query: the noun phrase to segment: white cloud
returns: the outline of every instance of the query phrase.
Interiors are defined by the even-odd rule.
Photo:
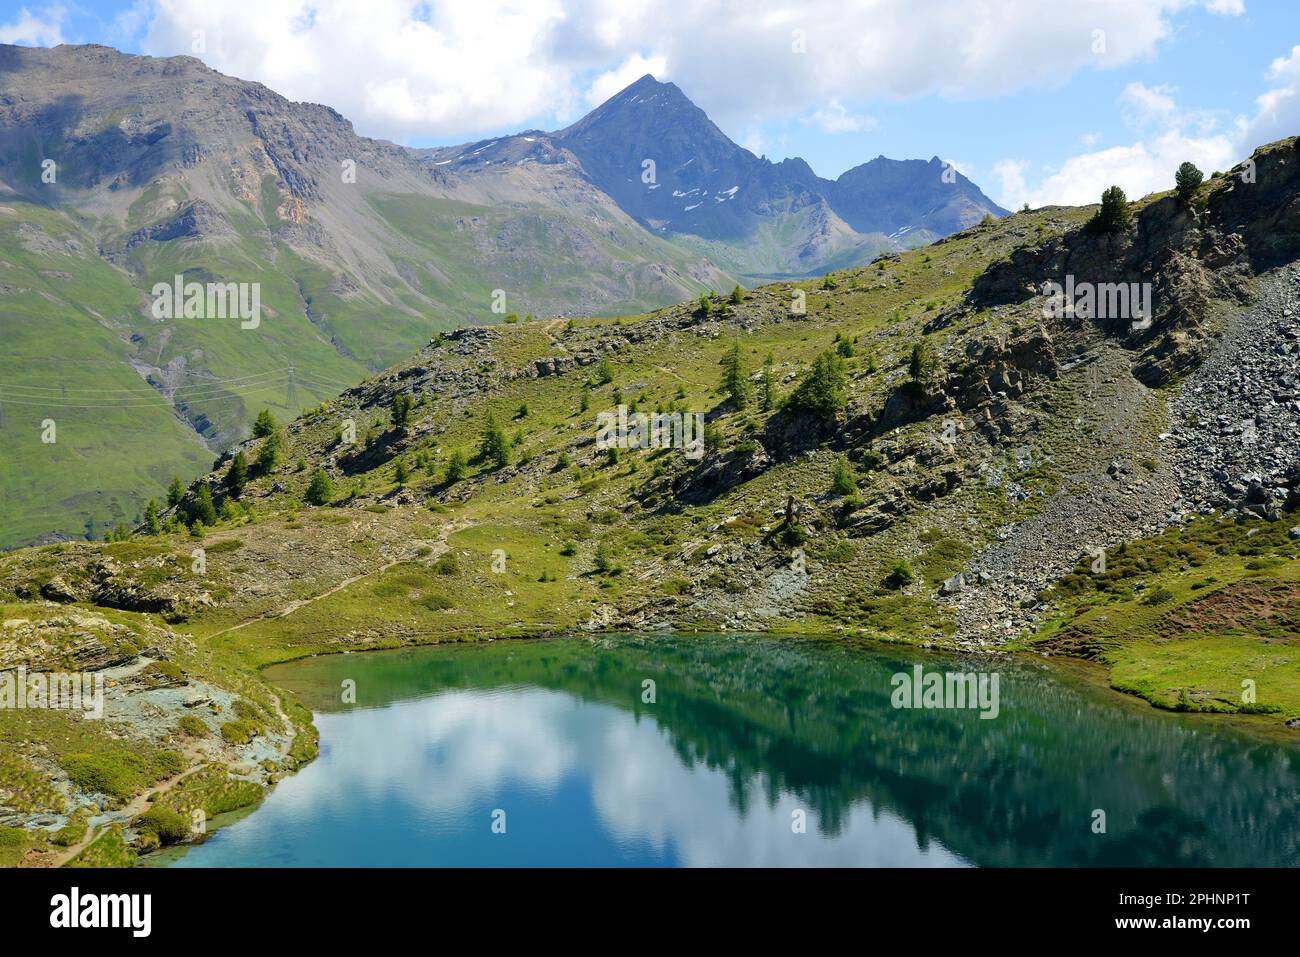
[[[1190,160],[1207,174],[1233,165],[1237,158],[1237,147],[1233,138],[1226,135],[1203,138],[1188,137],[1173,129],[1148,140],[1073,157],[1043,178],[1036,188],[1028,188],[1021,184],[1023,192],[1018,195],[1003,194],[1003,206],[1010,202],[1015,208],[1027,201],[1034,207],[1051,204],[1083,205],[1098,202],[1102,191],[1112,185],[1120,185],[1131,199],[1172,188],[1175,170],[1182,162]]]
[[[1183,161],[1191,161],[1207,174],[1232,167],[1260,143],[1294,133],[1300,126],[1300,45],[1288,56],[1274,61],[1268,75],[1283,84],[1258,98],[1258,114],[1252,121],[1242,117],[1222,130],[1215,114],[1179,108],[1172,87],[1132,83],[1125,87],[1117,101],[1126,123],[1141,137],[1134,142],[1072,156],[1057,167],[1043,171],[1036,185],[1030,185],[1027,162],[1006,159],[993,168],[1000,181],[999,203],[1013,209],[1027,202],[1034,207],[1052,204],[1082,205],[1097,202],[1103,189],[1118,184],[1131,199],[1172,188],[1176,169]]]
[[[1300,128],[1300,44],[1293,47],[1288,55],[1273,60],[1267,75],[1276,85],[1256,99],[1257,115],[1243,124],[1243,137],[1247,143],[1258,145],[1295,134]]]
[[[62,23],[66,15],[66,10],[61,4],[48,6],[43,13],[32,14],[27,7],[20,8],[14,20],[7,23],[0,23],[0,43],[39,46],[54,46],[65,42],[62,33]]]
[[[997,180],[996,190],[1000,204],[1009,209],[1019,208],[1028,198],[1030,191],[1024,176],[1029,164],[1025,161],[1008,159],[997,162],[992,169],[992,173]]]
[[[1173,115],[1176,108],[1174,97],[1176,90],[1168,85],[1149,87],[1140,82],[1134,82],[1126,86],[1119,98],[1119,103],[1129,124],[1141,128],[1153,123],[1166,121]]]
[[[558,0],[461,0],[433,5],[425,19],[414,18],[415,5],[399,0],[306,3],[300,0],[158,0],[144,47],[158,54],[191,53],[192,31],[203,30],[206,50],[198,55],[216,70],[263,83],[292,99],[326,103],[354,120],[364,134],[404,138],[452,135],[516,123],[530,117],[553,115],[557,107],[567,107],[574,93],[568,73],[553,67],[552,34],[567,18]]]
[[[636,54],[627,58],[619,67],[601,74],[590,86],[586,92],[585,99],[588,105],[593,107],[602,103],[644,75],[651,74],[661,78],[665,72],[666,64],[665,58],[656,56],[648,57]]]
[[[947,165],[953,168],[956,172],[969,179],[973,179],[975,170],[974,165],[966,161],[947,157],[942,157],[942,162]]]
[[[869,116],[851,114],[837,99],[833,99],[811,114],[808,120],[827,133],[832,134],[848,132],[863,132],[874,128],[877,124],[875,119]]]
[[[930,94],[971,97],[1001,94],[1029,86],[1062,84],[1080,69],[1113,67],[1154,53],[1159,43],[1173,33],[1175,15],[1198,2],[1230,15],[1241,5],[1220,0],[1110,0],[1049,4],[1036,0],[933,0],[920,24],[913,0],[846,4],[841,0],[805,0],[796,8],[751,0],[701,0],[674,8],[671,15],[651,0],[468,0],[417,6],[407,0],[318,0],[158,0],[144,47],[158,54],[190,53],[192,31],[205,30],[207,49],[202,58],[217,70],[262,82],[292,98],[328,103],[355,121],[360,132],[404,139],[456,136],[548,118],[571,119],[586,101],[651,68],[661,79],[671,79],[724,126],[760,112],[768,119],[799,116],[822,104]],[[1096,30],[1106,32],[1105,52],[1093,53]],[[795,52],[798,30],[806,52]]]

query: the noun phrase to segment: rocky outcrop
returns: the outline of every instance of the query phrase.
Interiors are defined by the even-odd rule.
[[[962,410],[971,411],[998,398],[1018,398],[1037,379],[1056,379],[1060,367],[1052,339],[1043,325],[1039,324],[1028,330],[1011,336],[984,336],[968,341],[964,351],[964,362],[950,377],[945,388]]]
[[[127,239],[126,248],[131,249],[146,242],[165,242],[181,239],[207,239],[230,235],[233,233],[224,217],[216,207],[202,199],[184,204],[174,216],[138,230]]]
[[[1203,207],[1184,203],[1171,194],[1147,204],[1135,214],[1131,228],[1111,235],[1086,225],[1038,245],[1023,246],[1006,259],[991,265],[973,284],[969,300],[976,307],[1023,303],[1044,295],[1048,284],[1139,287],[1149,283],[1151,315],[1141,317],[1134,308],[1081,310],[1068,308],[1054,320],[1065,327],[1088,322],[1135,353],[1132,366],[1135,376],[1150,387],[1163,386],[1194,368],[1209,352],[1213,334],[1211,305],[1214,300],[1246,300],[1251,275],[1300,256],[1300,156],[1294,138],[1261,148],[1225,176]]]

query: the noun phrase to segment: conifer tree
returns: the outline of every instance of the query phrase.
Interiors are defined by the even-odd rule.
[[[305,499],[311,505],[318,506],[326,504],[332,499],[334,493],[333,484],[327,473],[321,468],[317,468],[305,493]]]
[[[252,435],[256,438],[263,438],[273,433],[279,425],[269,410],[263,409],[256,418],[253,426]]]
[[[722,388],[737,409],[744,408],[748,402],[749,394],[749,385],[739,344],[735,342],[725,354],[721,361],[724,371]]]
[[[479,453],[480,459],[496,468],[504,467],[509,461],[508,442],[503,430],[497,422],[494,416],[490,411],[484,424]]]
[[[238,451],[232,460],[229,468],[225,477],[225,484],[231,496],[238,499],[247,484],[249,474],[246,457],[243,451]]]

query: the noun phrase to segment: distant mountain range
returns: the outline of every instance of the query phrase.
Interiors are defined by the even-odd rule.
[[[707,254],[719,265],[751,279],[783,275],[807,275],[866,262],[880,251],[927,243],[978,223],[987,215],[1007,215],[970,180],[938,159],[895,161],[882,156],[847,171],[834,181],[818,177],[804,160],[795,157],[775,164],[733,143],[677,86],[646,75],[574,124],[555,133],[532,132],[430,152],[430,161],[463,174],[526,162],[562,162],[573,156],[592,182],[649,231]]]
[[[286,419],[408,355],[440,330],[520,316],[633,313],[762,277],[812,274],[865,262],[879,252],[932,240],[1002,211],[960,174],[945,177],[939,160],[899,162],[878,158],[829,182],[798,159],[773,164],[733,144],[677,87],[646,76],[566,130],[523,134],[453,148],[410,149],[356,135],[350,122],[329,107],[291,102],[259,84],[224,76],[195,59],[130,56],[100,45],[48,49],[0,46],[0,335],[0,547],[91,534],[135,518],[175,473],[190,479],[239,438],[262,407]],[[183,273],[187,281],[259,284],[263,320],[252,329],[228,319],[156,319],[149,291]],[[48,419],[57,425],[56,442],[41,427]]]

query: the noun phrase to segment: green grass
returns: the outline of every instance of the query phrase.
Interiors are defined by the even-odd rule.
[[[69,754],[63,757],[60,763],[74,785],[86,793],[102,793],[120,801],[124,801],[161,779],[178,773],[184,766],[182,757],[175,752],[161,751],[150,754],[141,754],[134,750],[116,749],[105,749],[97,752]]]
[[[118,868],[134,866],[138,854],[126,843],[121,826],[111,825],[86,848],[77,855],[67,866],[77,868]]]
[[[1186,526],[1109,551],[1105,574],[1093,574],[1089,557],[1044,596],[1058,605],[1056,615],[1030,643],[1030,647],[1048,647],[1092,658],[1108,670],[1113,688],[1140,696],[1158,707],[1182,711],[1259,712],[1300,717],[1300,546],[1288,537],[1288,523],[1200,518]],[[1254,701],[1244,696],[1243,682],[1253,682]]]
[[[15,867],[21,861],[28,850],[42,846],[38,835],[25,829],[0,825],[0,868]]]

